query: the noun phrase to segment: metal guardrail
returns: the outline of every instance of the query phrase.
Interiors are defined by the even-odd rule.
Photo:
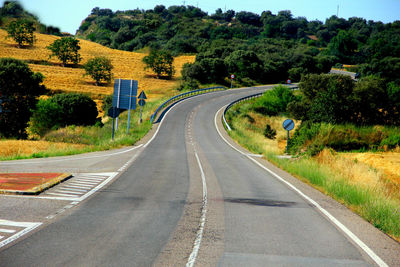
[[[263,92],[261,93],[259,93],[244,97],[236,100],[229,104],[225,109],[223,115],[223,120],[228,130],[231,131],[231,128],[227,122],[225,116],[227,111],[234,105],[240,102],[245,101],[251,99],[257,98],[263,95],[265,93]]]
[[[151,117],[151,122],[152,124],[155,118],[156,118],[158,113],[164,108],[169,105],[183,99],[188,98],[193,96],[210,92],[218,91],[227,89],[226,87],[216,86],[218,87],[213,87],[200,89],[183,93],[175,96],[167,100],[158,107]]]

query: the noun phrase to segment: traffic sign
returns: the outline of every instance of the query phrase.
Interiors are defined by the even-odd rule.
[[[109,117],[116,118],[120,115],[120,111],[122,111],[118,108],[116,107],[113,107],[109,108],[107,113]]]
[[[140,99],[138,102],[139,106],[143,107],[145,104],[146,103],[144,99]]]
[[[235,77],[235,75],[233,73],[231,76],[231,79],[234,79]]]
[[[290,137],[289,132],[294,129],[295,123],[294,125],[294,121],[290,119],[286,119],[283,123],[283,127],[286,131],[287,129],[287,146],[286,150],[288,154],[289,148],[289,141]]]
[[[145,91],[141,91],[141,92],[138,97],[138,99],[147,99],[147,97],[145,93],[143,92]]]
[[[283,124],[283,128],[288,131],[289,131],[293,130],[295,125],[293,120],[289,119],[288,119],[284,121]]]

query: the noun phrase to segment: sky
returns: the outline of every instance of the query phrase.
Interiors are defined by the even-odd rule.
[[[282,10],[290,10],[294,17],[306,17],[309,21],[317,19],[324,22],[326,18],[339,13],[339,17],[347,19],[351,17],[361,17],[368,20],[381,21],[385,23],[392,22],[400,19],[400,0],[244,0],[181,0],[183,1],[169,0],[158,1],[152,0],[48,0],[20,0],[20,2],[26,10],[38,16],[41,22],[47,25],[59,27],[62,32],[68,32],[74,35],[81,23],[91,12],[94,7],[104,8],[108,8],[114,11],[120,10],[145,9],[151,9],[155,6],[161,4],[167,7],[173,5],[190,5],[198,7],[209,14],[213,14],[218,7],[224,10],[247,11],[260,14],[264,11],[269,10],[275,15]],[[0,0],[2,7],[5,0]]]

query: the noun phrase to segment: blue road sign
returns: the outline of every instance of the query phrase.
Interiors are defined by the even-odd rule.
[[[283,124],[283,128],[288,131],[289,131],[293,130],[295,125],[293,120],[289,119],[288,119],[284,121]]]
[[[138,99],[147,99],[147,97],[145,93],[143,92],[145,91],[141,91],[141,92],[138,97]]]
[[[118,117],[120,113],[120,109],[115,107],[111,107],[110,109],[109,107],[107,114],[109,117],[116,118]]]
[[[145,104],[146,103],[144,99],[139,99],[138,103],[139,105],[139,106],[143,107]]]
[[[132,80],[127,80],[117,79],[114,84],[113,103],[113,107],[116,107],[122,109],[129,109],[134,110],[136,109],[137,95],[138,81]]]

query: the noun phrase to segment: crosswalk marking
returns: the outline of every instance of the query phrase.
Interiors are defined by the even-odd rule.
[[[59,189],[67,190],[75,192],[86,192],[89,190],[85,189],[79,189],[72,187],[62,187]]]
[[[77,180],[75,181],[74,182],[74,183],[79,184],[86,184],[88,185],[93,184],[91,185],[95,184],[98,184],[98,182],[90,182],[78,180]]]
[[[49,189],[45,191],[36,198],[39,198],[65,200],[80,201],[84,199],[98,190],[105,185],[115,177],[119,173],[114,172],[110,173],[84,173],[74,174],[73,177],[64,182]]]
[[[16,232],[16,230],[6,229],[1,229],[0,227],[0,232],[5,233],[12,233]]]
[[[79,192],[67,190],[58,189],[60,190],[55,190],[55,192],[64,193],[72,194],[77,195],[83,194],[81,193],[83,192]]]
[[[7,227],[6,229],[4,228],[0,228],[0,232],[3,234],[0,237],[0,248],[10,243],[31,231],[40,226],[43,223],[33,222],[19,222],[7,220],[0,219],[0,227]]]

